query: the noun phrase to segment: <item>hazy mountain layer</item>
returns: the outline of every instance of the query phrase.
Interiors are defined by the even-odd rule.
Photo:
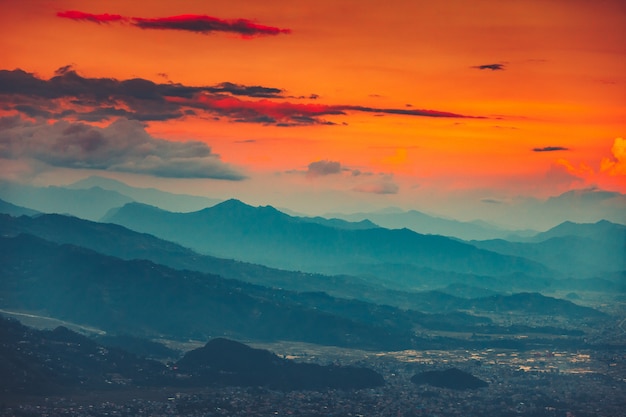
[[[78,217],[91,220],[98,220],[113,208],[132,202],[132,199],[117,192],[95,187],[88,189],[71,189],[53,186],[47,187],[38,187],[21,185],[10,183],[0,183],[0,197],[10,203],[45,213],[69,214]]]
[[[5,214],[12,216],[32,216],[39,213],[38,211],[19,206],[10,203],[0,199],[0,213]]]
[[[236,281],[226,280],[217,276],[188,271],[178,271],[146,261],[125,261],[70,245],[56,245],[28,235],[21,235],[14,238],[1,238],[1,274],[3,278],[0,290],[3,308],[24,311],[36,311],[42,314],[115,332],[154,336],[165,335],[176,338],[204,340],[212,336],[234,335],[262,340],[297,340],[323,344],[368,347],[411,347],[411,332],[401,320],[388,326],[377,325],[353,318],[349,319],[297,304],[286,299],[288,294]]]
[[[397,263],[448,271],[476,274],[501,275],[517,272],[546,275],[549,271],[540,264],[517,257],[502,255],[478,249],[471,245],[441,236],[419,234],[407,229],[391,230],[380,228],[357,230],[340,229],[303,221],[285,214],[271,207],[251,207],[234,199],[194,213],[172,213],[148,206],[132,203],[112,212],[104,220],[138,231],[150,233],[162,238],[176,242],[203,253],[286,269],[328,273],[351,273],[360,268],[383,263]]]
[[[479,241],[471,242],[477,247],[504,254],[521,256],[541,263],[555,270],[577,278],[584,278],[609,272],[626,271],[626,226],[605,221],[591,224],[578,224],[567,222],[534,237],[527,242],[510,242],[502,240]]]
[[[503,238],[515,232],[502,229],[495,226],[490,226],[483,222],[479,223],[473,222],[465,222],[433,216],[414,210],[405,211],[399,210],[389,210],[385,211],[353,213],[349,214],[337,213],[330,213],[325,216],[334,217],[353,222],[363,221],[368,220],[382,227],[393,229],[407,228],[422,234],[433,234],[452,237],[467,240],[481,240],[499,238]]]
[[[0,238],[0,273],[5,278],[0,285],[1,307],[8,310],[27,311],[100,328],[108,331],[158,337],[205,339],[216,336],[229,335],[260,340],[290,340],[364,348],[397,349],[419,346],[432,348],[442,343],[422,340],[414,336],[414,328],[434,331],[477,332],[486,334],[527,332],[575,335],[569,331],[553,328],[506,328],[492,324],[491,320],[462,313],[450,308],[451,314],[427,314],[352,300],[334,298],[322,293],[298,293],[275,290],[189,271],[178,271],[146,261],[124,261],[71,245],[56,245],[28,235],[20,235],[13,238]],[[597,312],[561,300],[559,305],[567,305],[570,310],[548,310],[551,315],[564,314],[576,318],[574,313],[593,319],[598,317]],[[477,308],[477,300],[456,300],[458,308]],[[550,299],[537,295],[534,299],[535,306],[552,306]],[[505,299],[499,303],[506,312],[509,308]],[[448,345],[458,345],[458,341],[447,341]],[[542,310],[537,308],[536,314],[542,314]]]
[[[90,189],[96,187],[106,190],[114,191],[128,197],[134,201],[159,207],[165,210],[177,212],[187,212],[199,210],[212,206],[223,200],[206,197],[171,193],[152,188],[145,188],[133,187],[119,181],[113,179],[96,176],[92,176],[66,186],[66,188],[73,189]]]
[[[358,294],[364,297],[382,295],[385,289],[380,285],[354,277],[344,276],[330,276],[274,269],[259,265],[202,255],[174,243],[146,234],[136,232],[115,224],[93,222],[77,218],[59,215],[43,215],[32,218],[28,217],[17,218],[0,214],[0,233],[6,236],[14,236],[21,233],[32,234],[57,243],[67,243],[91,249],[104,254],[126,259],[145,259],[178,269],[194,270],[216,274],[227,278],[236,279],[272,287],[283,288],[301,291],[327,291],[336,295],[354,297]],[[385,298],[392,301],[394,295]]]

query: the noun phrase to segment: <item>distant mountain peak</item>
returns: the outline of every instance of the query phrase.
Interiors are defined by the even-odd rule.
[[[251,207],[253,206],[247,204],[240,200],[234,198],[230,198],[216,205],[215,207],[221,206],[222,207]]]
[[[260,206],[256,207],[243,202],[237,199],[232,198],[200,211],[204,213],[220,213],[226,212],[239,215],[240,216],[253,216],[264,215],[277,216],[285,218],[290,218],[292,217],[280,211],[272,206]]]

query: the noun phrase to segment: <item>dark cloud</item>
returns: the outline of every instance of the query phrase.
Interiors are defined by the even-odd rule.
[[[12,71],[0,70],[0,103],[11,109],[17,110],[31,117],[39,116],[52,118],[63,110],[61,106],[67,106],[67,102],[75,106],[71,112],[77,120],[103,120],[113,116],[146,121],[176,119],[195,113],[176,102],[177,99],[190,99],[201,94],[211,94],[215,96],[227,96],[231,94],[241,96],[279,98],[282,91],[277,88],[258,86],[248,86],[227,82],[212,86],[188,86],[172,83],[158,84],[148,80],[138,78],[126,80],[118,80],[110,78],[85,78],[74,71],[69,65],[56,71],[56,75],[48,80],[41,79],[32,74],[18,69]]]
[[[308,168],[306,173],[307,177],[315,177],[331,175],[336,174],[340,174],[342,171],[341,163],[336,161],[320,160],[321,161],[316,161],[309,164]]]
[[[216,32],[236,33],[246,38],[262,35],[272,35],[287,34],[291,33],[291,29],[283,29],[269,26],[261,25],[246,19],[239,19],[227,20],[205,15],[181,15],[161,18],[145,18],[135,17],[131,18],[133,25],[143,29],[176,30],[188,31],[205,34]]]
[[[70,11],[58,12],[57,15],[58,17],[72,19],[72,20],[87,21],[99,24],[126,20],[128,19],[120,15],[112,14],[92,14],[79,11],[71,10]]]
[[[484,198],[486,199],[482,199],[481,202],[489,204],[502,204],[503,202],[499,200],[488,198]]]
[[[547,146],[545,147],[537,147],[532,149],[533,152],[544,152],[563,151],[567,151],[570,149],[566,147],[556,146]]]
[[[420,116],[431,117],[454,118],[475,118],[477,117],[467,116],[459,114],[434,110],[420,109],[401,109],[381,108],[377,108],[358,106],[340,106],[340,109],[374,113],[399,115]]]
[[[177,30],[205,34],[216,32],[234,33],[239,35],[244,38],[251,38],[257,36],[286,34],[290,34],[292,30],[268,26],[259,24],[247,19],[236,19],[228,20],[210,16],[190,14],[157,18],[127,17],[119,15],[105,14],[95,14],[72,10],[68,11],[58,12],[56,16],[79,21],[86,21],[98,24],[116,22],[129,22],[134,26],[143,29],[172,30]]]
[[[285,98],[282,89],[255,85],[249,86],[228,82],[207,86],[188,86],[176,83],[159,83],[139,78],[120,80],[109,78],[84,78],[68,65],[57,71],[56,75],[47,80],[21,70],[0,70],[0,106],[5,110],[15,110],[31,117],[61,118],[65,117],[86,121],[100,121],[120,117],[143,121],[159,121],[183,118],[189,116],[206,116],[221,117],[236,122],[281,126],[332,125],[336,122],[326,120],[327,116],[344,115],[349,112],[364,112],[379,115],[387,114],[408,116],[450,118],[478,118],[440,110],[379,108],[350,105],[327,105],[320,103],[300,103],[277,100]]]
[[[155,138],[148,134],[140,122],[122,119],[118,120],[103,128],[80,123],[61,121],[51,124],[44,121],[36,122],[25,121],[16,116],[0,119],[0,157],[7,159],[24,159],[41,161],[51,166],[81,169],[96,169],[154,175],[163,177],[184,178],[208,178],[230,180],[243,180],[245,176],[221,160],[205,143],[196,141],[176,142]]]
[[[344,115],[350,111],[411,116],[451,118],[477,118],[459,114],[434,110],[376,108],[359,106],[343,105],[306,104],[265,100],[254,101],[244,100],[230,96],[204,94],[187,101],[181,100],[180,102],[191,107],[198,107],[239,121],[243,121],[267,124],[275,124],[279,126],[289,126],[323,124],[336,124],[322,118],[323,116]]]
[[[471,67],[472,68],[482,70],[487,70],[496,71],[505,70],[505,64],[499,63],[495,63],[493,64],[489,64],[479,65]]]
[[[226,93],[238,96],[243,96],[263,98],[281,98],[283,93],[282,89],[259,86],[247,86],[228,82],[224,82],[216,86],[207,88],[207,91],[215,93]]]

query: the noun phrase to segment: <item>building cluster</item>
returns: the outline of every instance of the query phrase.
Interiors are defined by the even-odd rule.
[[[623,369],[625,357],[612,355],[609,360],[584,352],[524,352],[487,350],[479,352],[457,351],[399,352],[377,355],[358,361],[367,363],[385,376],[387,384],[381,388],[350,391],[333,390],[319,391],[275,391],[259,387],[212,387],[200,389],[159,389],[147,395],[144,387],[133,400],[128,386],[123,393],[110,392],[65,398],[52,397],[35,402],[16,402],[0,403],[0,416],[109,416],[184,416],[188,417],[213,416],[332,416],[336,417],[381,416],[482,416],[611,417],[625,415],[626,405],[626,382],[614,368]],[[488,382],[488,388],[460,391],[410,383],[412,374],[435,367],[456,366]]]

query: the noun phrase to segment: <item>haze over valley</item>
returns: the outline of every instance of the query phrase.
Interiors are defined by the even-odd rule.
[[[105,387],[109,397],[131,385],[143,390],[160,385],[196,393],[180,396],[182,402],[194,400],[204,405],[201,386],[263,386],[271,390],[333,390],[339,383],[345,390],[361,389],[351,384],[364,378],[347,373],[323,377],[323,368],[287,368],[290,376],[280,376],[281,370],[268,368],[243,349],[237,361],[251,362],[242,368],[258,373],[222,378],[215,365],[163,365],[161,361],[185,360],[184,352],[214,340],[262,346],[285,356],[325,366],[329,353],[316,357],[316,346],[340,349],[342,365],[364,367],[362,372],[371,372],[372,387],[388,387],[391,372],[406,361],[400,352],[449,352],[445,363],[457,365],[438,375],[444,362],[433,360],[434,370],[423,364],[407,375],[404,390],[459,389],[449,381],[467,380],[468,388],[490,391],[489,384],[471,373],[494,379],[465,361],[467,352],[476,357],[493,352],[519,352],[520,356],[552,351],[567,355],[580,351],[597,361],[609,359],[609,374],[588,362],[586,372],[604,373],[610,379],[625,363],[617,353],[626,342],[623,326],[623,304],[626,291],[626,226],[604,220],[589,224],[566,221],[544,232],[507,232],[510,239],[463,240],[434,233],[423,234],[408,228],[385,229],[367,217],[355,222],[333,218],[294,216],[269,206],[255,207],[234,199],[218,202],[197,211],[166,211],[172,194],[130,187],[122,183],[93,178],[82,183],[101,183],[125,192],[120,207],[110,207],[98,222],[92,215],[77,216],[87,208],[74,205],[74,215],[43,212],[48,200],[62,202],[75,187],[51,188],[38,195],[37,210],[2,200],[0,204],[1,287],[1,314],[39,328],[56,329],[51,333],[35,333],[4,319],[5,340],[3,357],[5,373],[19,379],[3,387],[5,395],[80,395]],[[99,343],[121,349],[127,361],[151,360],[148,368],[140,363],[110,370],[78,361],[75,353],[65,357],[62,369],[48,364],[43,349],[49,337],[66,337],[76,349],[105,349]],[[30,334],[31,358],[39,358],[26,368],[15,352],[22,334]],[[225,363],[211,349],[205,356],[210,363]],[[518,362],[511,356],[499,368],[514,370]],[[90,193],[117,192],[96,186],[84,190]],[[430,227],[440,226],[443,234],[451,225],[431,221]],[[364,360],[377,352],[386,352],[379,361]],[[121,361],[104,355],[99,362],[105,364]],[[178,195],[180,201],[194,201],[193,196]],[[142,202],[147,192],[155,206]],[[410,221],[402,211],[397,221]],[[180,371],[192,375],[181,380]]]

